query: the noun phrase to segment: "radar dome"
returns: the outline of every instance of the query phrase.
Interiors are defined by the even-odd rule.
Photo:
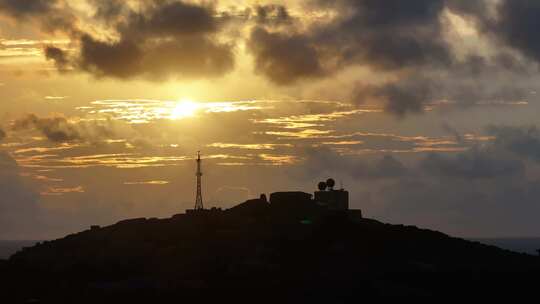
[[[327,184],[328,188],[332,189],[335,185],[335,180],[331,178],[329,178],[326,182],[326,186]]]
[[[323,181],[322,181],[318,183],[318,188],[321,192],[322,191],[326,190],[327,186],[327,184]]]

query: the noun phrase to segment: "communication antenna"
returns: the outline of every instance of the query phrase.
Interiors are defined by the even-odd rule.
[[[196,196],[195,205],[194,210],[203,210],[204,208],[202,196],[201,184],[203,183],[201,181],[202,177],[201,164],[200,151],[197,151],[197,161],[196,159],[197,165],[197,170],[196,175],[197,179]]]

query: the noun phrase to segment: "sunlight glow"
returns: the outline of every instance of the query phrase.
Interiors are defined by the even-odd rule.
[[[196,112],[199,110],[200,106],[199,104],[189,99],[182,99],[181,101],[177,103],[175,107],[172,110],[170,115],[171,119],[180,119],[188,117],[192,117],[195,116]]]
[[[153,100],[143,99],[119,100],[99,100],[92,102],[90,106],[85,106],[77,107],[76,109],[91,116],[88,120],[105,120],[111,118],[115,120],[123,120],[133,124],[147,124],[153,121],[165,119],[170,120],[177,120],[201,114],[210,113],[225,113],[269,109],[274,109],[274,106],[268,103],[274,103],[271,101],[237,101],[215,102],[196,102],[186,98],[179,101]],[[106,114],[107,118],[99,117]]]

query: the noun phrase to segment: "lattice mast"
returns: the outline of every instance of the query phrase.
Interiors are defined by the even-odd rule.
[[[198,151],[197,154],[197,173],[196,171],[197,182],[196,197],[194,210],[203,210],[204,208],[202,196],[201,183],[202,172],[201,171],[201,164],[200,151]]]

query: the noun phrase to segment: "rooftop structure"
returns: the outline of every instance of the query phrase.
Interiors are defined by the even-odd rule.
[[[326,207],[331,210],[349,210],[349,193],[342,188],[338,190],[334,190],[335,183],[334,179],[330,178],[325,182],[319,182],[318,187],[319,191],[315,191],[314,201],[318,204]]]

